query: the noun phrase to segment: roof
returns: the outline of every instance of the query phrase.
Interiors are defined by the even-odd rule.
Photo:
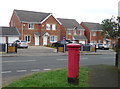
[[[0,35],[3,36],[20,36],[20,34],[17,28],[13,27],[0,27]]]
[[[19,21],[28,22],[37,22],[37,23],[41,22],[50,15],[52,14],[50,13],[38,12],[32,11],[18,10],[14,10],[19,18],[21,20]]]
[[[40,33],[38,32],[34,32],[35,35],[40,36]]]
[[[74,38],[76,40],[86,40],[87,38],[83,35],[75,35]]]
[[[76,30],[77,29],[81,30],[79,29],[85,29],[81,26],[80,25],[75,19],[69,19],[57,18],[67,30],[74,30],[76,26]]]
[[[98,31],[102,30],[102,28],[100,24],[98,23],[86,22],[82,22],[82,24],[84,24],[88,29],[92,31],[92,30],[96,31],[94,30]]]

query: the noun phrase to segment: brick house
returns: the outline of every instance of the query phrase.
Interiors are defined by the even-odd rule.
[[[85,33],[84,31],[86,38],[87,36],[88,42],[89,43],[103,43],[104,39],[102,35],[101,36],[102,29],[101,25],[98,23],[85,22],[81,22],[80,26],[81,25],[85,30]]]
[[[35,12],[33,11],[18,10],[14,10],[9,24],[11,28],[12,27],[16,27],[19,31],[21,35],[20,38],[21,40],[25,40],[28,41],[29,45],[47,45],[52,43],[55,42],[59,41],[61,36],[60,35],[61,31],[60,33],[61,24],[60,21],[55,18],[52,14],[52,13]]]
[[[86,44],[87,42],[87,40],[84,34],[84,28],[81,26],[79,24],[75,19],[68,19],[58,18],[58,20],[62,23],[61,30],[62,28],[61,33],[61,38],[62,40],[64,36],[67,40],[74,40],[80,42],[78,43]]]

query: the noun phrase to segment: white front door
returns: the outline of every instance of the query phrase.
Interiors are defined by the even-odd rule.
[[[35,45],[39,45],[39,36],[35,36]]]
[[[49,37],[45,36],[43,38],[43,45],[47,45],[47,38]]]

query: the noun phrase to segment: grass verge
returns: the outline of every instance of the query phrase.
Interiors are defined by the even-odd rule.
[[[62,69],[49,71],[36,73],[30,76],[25,77],[17,81],[12,82],[12,83],[5,87],[88,87],[89,85],[87,84],[88,76],[88,72],[89,72],[88,68],[82,67],[80,68],[79,79],[79,84],[77,85],[68,84],[67,79],[67,69]]]

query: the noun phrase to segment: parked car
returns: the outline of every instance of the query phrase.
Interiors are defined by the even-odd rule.
[[[110,45],[106,44],[100,43],[102,44],[98,44],[98,49],[105,49],[109,50],[109,46]]]
[[[18,48],[28,48],[28,42],[24,40],[17,40],[13,42],[16,43]]]
[[[52,43],[52,47],[57,47],[65,44],[72,43],[70,40],[62,40],[54,43]]]

